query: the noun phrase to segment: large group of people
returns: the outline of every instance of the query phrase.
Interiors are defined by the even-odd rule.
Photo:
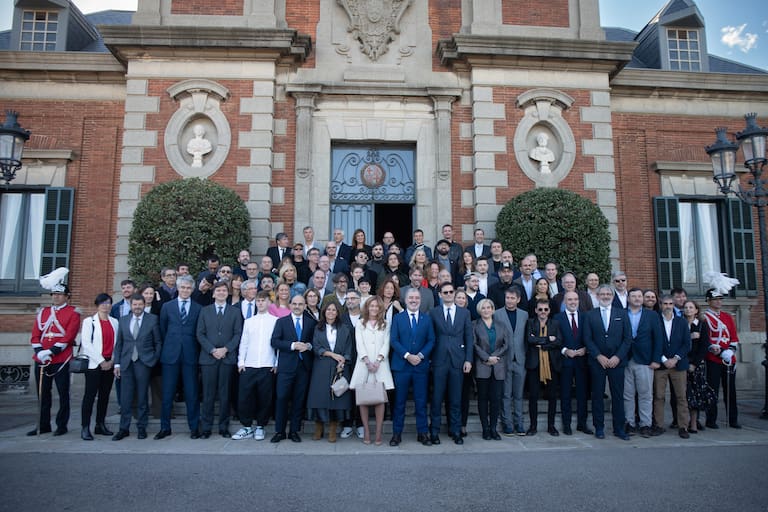
[[[69,288],[61,282],[51,289],[52,305],[38,312],[31,339],[40,404],[39,423],[30,435],[51,432],[51,395],[54,382],[61,400],[53,435],[66,434],[69,417],[69,365],[79,330],[80,354],[88,357],[80,428],[82,440],[92,440],[91,415],[96,402],[95,435],[106,435],[117,441],[129,436],[135,401],[137,438],[147,438],[150,382],[159,382],[160,428],[154,439],[170,437],[173,402],[183,395],[190,437],[208,439],[216,429],[223,438],[264,440],[269,421],[275,418],[271,442],[300,442],[305,423],[314,425],[313,439],[333,442],[356,434],[366,444],[382,445],[387,402],[392,422],[391,447],[402,443],[407,401],[412,395],[418,442],[427,446],[440,443],[444,410],[448,433],[455,444],[464,444],[470,400],[476,395],[483,440],[538,433],[538,399],[543,390],[547,399],[547,433],[572,435],[573,399],[576,404],[576,430],[604,439],[604,396],[606,379],[610,388],[613,434],[621,439],[657,436],[665,432],[665,401],[669,387],[673,427],[683,439],[705,428],[717,429],[717,397],[722,386],[729,426],[739,429],[734,372],[739,338],[733,318],[721,309],[723,296],[718,289],[707,290],[705,311],[679,287],[666,294],[628,285],[626,273],[614,270],[611,284],[601,284],[597,274],[589,273],[581,290],[573,273],[561,271],[557,262],[548,261],[540,271],[535,254],[525,255],[516,267],[512,253],[496,240],[487,245],[482,228],[475,231],[473,243],[465,247],[454,241],[452,227],[446,224],[435,248],[426,247],[422,230],[413,232],[413,243],[403,248],[388,231],[381,241],[368,245],[365,231],[357,229],[348,245],[340,228],[325,245],[318,242],[311,225],[303,229],[303,241],[291,244],[286,234],[280,232],[265,256],[256,259],[244,248],[230,264],[212,255],[200,275],[192,276],[187,262],[161,269],[159,285],[123,280],[119,303],[103,292],[95,298],[96,313],[82,321],[77,310],[68,304]],[[121,414],[115,433],[106,424],[107,404],[114,384]],[[527,386],[529,419],[526,429],[522,403]],[[591,394],[592,423],[588,424],[588,401]]]

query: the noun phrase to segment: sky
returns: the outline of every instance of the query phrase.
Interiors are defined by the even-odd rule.
[[[768,0],[696,0],[697,5],[705,20],[707,35],[708,53],[768,70]],[[626,0],[599,0],[601,26],[620,27],[640,31],[655,14],[666,4],[666,0],[646,0],[630,2]],[[137,0],[75,0],[75,4],[85,13],[109,9],[128,10],[136,10]],[[14,0],[0,0],[0,30],[7,30],[10,26]]]

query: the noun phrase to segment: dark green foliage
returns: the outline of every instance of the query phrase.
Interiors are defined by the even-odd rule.
[[[174,266],[179,262],[190,263],[190,271],[194,274],[203,269],[205,259],[211,254],[217,254],[224,263],[233,263],[239,251],[250,246],[250,232],[249,213],[242,199],[232,190],[210,181],[195,178],[174,181],[156,186],[141,199],[136,210],[130,235],[128,261],[131,277],[138,282],[158,282],[160,269],[165,266]]]
[[[496,229],[497,237],[506,249],[510,249],[517,261],[530,252],[536,254],[541,270],[547,261],[551,260],[559,263],[561,271],[573,271],[581,284],[589,272],[596,272],[603,282],[608,282],[610,271],[608,221],[597,206],[587,199],[567,190],[542,188],[524,193],[510,200],[503,208],[497,218]]]

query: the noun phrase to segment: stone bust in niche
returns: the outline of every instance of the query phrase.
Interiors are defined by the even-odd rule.
[[[205,133],[205,129],[202,124],[196,124],[193,129],[194,138],[191,139],[187,145],[187,152],[194,157],[190,167],[197,168],[203,167],[203,156],[211,152],[212,148],[211,142],[204,138]]]
[[[550,163],[555,160],[555,156],[552,150],[547,147],[549,139],[549,137],[545,132],[540,132],[536,137],[537,146],[530,150],[529,156],[533,160],[539,162],[539,171],[543,174],[550,174],[551,172]]]

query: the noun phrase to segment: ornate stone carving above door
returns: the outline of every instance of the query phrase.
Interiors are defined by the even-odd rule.
[[[350,19],[348,30],[354,39],[360,42],[360,50],[374,62],[382,55],[388,51],[390,42],[394,41],[395,35],[400,33],[400,21],[407,8],[412,4],[413,0],[337,0],[338,4],[343,7]]]

